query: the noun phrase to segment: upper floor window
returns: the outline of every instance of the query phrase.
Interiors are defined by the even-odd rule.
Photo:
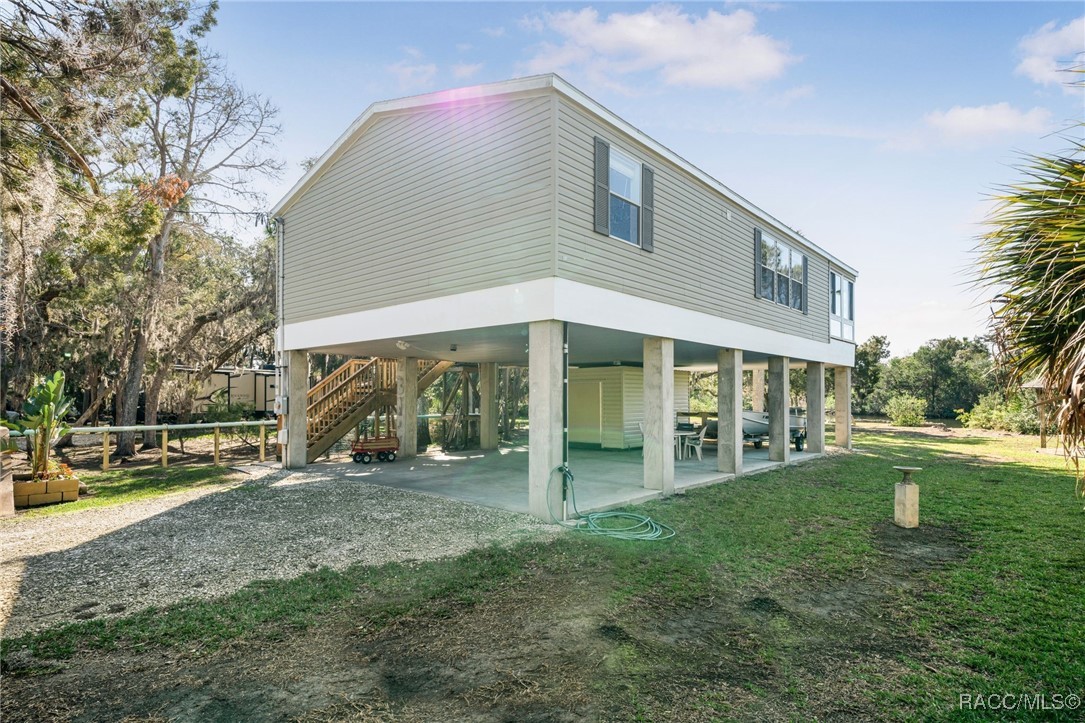
[[[646,251],[654,251],[654,173],[652,169],[597,136],[595,140],[595,186],[594,223],[596,232],[625,241]]]
[[[755,265],[757,270],[756,283],[758,297],[807,313],[806,289],[807,285],[807,258],[802,252],[757,230],[755,234],[755,241],[757,261]]]
[[[610,200],[609,208],[610,220],[610,235],[639,246],[639,221],[641,201],[641,164],[620,151],[612,147],[609,162]]]
[[[854,282],[845,278],[834,272],[830,272],[830,331],[832,336],[838,338],[849,341],[854,341],[855,337],[854,326]]]

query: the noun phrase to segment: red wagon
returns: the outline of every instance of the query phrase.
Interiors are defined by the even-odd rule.
[[[375,456],[380,462],[394,462],[399,448],[399,442],[397,436],[377,437],[372,438],[364,437],[354,442],[351,449],[352,460],[356,463],[369,464]]]

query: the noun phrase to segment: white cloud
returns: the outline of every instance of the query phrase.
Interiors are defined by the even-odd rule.
[[[406,92],[427,90],[431,88],[437,73],[437,66],[432,63],[412,63],[406,59],[387,66],[386,70],[396,81],[400,90]]]
[[[528,64],[528,69],[534,73],[569,70],[574,67],[585,72],[596,82],[613,85],[620,83],[622,77],[632,73],[653,72],[667,85],[706,88],[747,89],[780,76],[797,58],[789,54],[787,43],[756,31],[757,17],[745,8],[724,14],[710,9],[702,16],[685,13],[674,5],[655,5],[639,13],[614,12],[604,17],[594,8],[545,14],[542,18],[546,28],[563,38],[559,44],[543,43]]]
[[[973,149],[1005,142],[1018,136],[1039,136],[1056,129],[1049,110],[1039,107],[1024,111],[1004,102],[979,106],[956,106],[945,111],[937,110],[925,115],[920,126],[904,133],[887,137],[882,147],[890,150],[903,151],[912,151],[932,148]]]
[[[522,17],[518,22],[520,28],[529,32],[540,34],[544,32],[546,28],[546,24],[542,16],[536,15]]]
[[[506,29],[500,25],[496,27],[485,27],[481,29],[481,32],[490,37],[495,38],[503,37],[506,33]]]
[[[460,52],[467,52],[473,49],[472,44],[468,43],[458,43],[455,48]]]
[[[415,47],[411,46],[402,46],[402,51],[407,55],[413,59],[418,60],[424,57],[424,53],[419,49]]]
[[[483,67],[483,63],[477,63],[473,64],[465,63],[456,63],[451,68],[452,74],[457,79],[469,79],[478,73]]]
[[[806,84],[787,89],[768,98],[766,102],[774,107],[782,108],[787,107],[799,100],[805,98],[812,97],[815,92],[814,85]]]
[[[1023,75],[1035,82],[1045,86],[1053,84],[1063,84],[1064,90],[1071,91],[1069,75],[1064,71],[1068,66],[1081,61],[1080,54],[1085,53],[1085,15],[1068,22],[1060,27],[1054,22],[1049,22],[1036,31],[1024,37],[1018,44],[1018,50],[1022,58],[1015,71],[1019,75]]]
[[[1025,111],[1016,108],[1005,102],[981,106],[956,106],[947,111],[935,111],[926,115],[924,119],[925,124],[936,132],[942,139],[950,142],[974,140],[984,140],[1020,134],[1041,134],[1050,129],[1051,114],[1048,110],[1038,107]]]

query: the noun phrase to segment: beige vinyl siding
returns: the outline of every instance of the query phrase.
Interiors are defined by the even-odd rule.
[[[285,317],[291,323],[552,276],[553,200],[552,99],[548,94],[531,97],[503,98],[450,107],[420,109],[378,117],[285,214]]]
[[[644,419],[643,384],[643,369],[636,367],[621,367],[622,375],[624,418],[623,429],[624,448],[643,446],[643,439],[639,425]],[[689,388],[690,372],[675,370],[674,375],[675,382],[674,401],[675,413],[689,411]]]
[[[571,385],[575,382],[599,382],[602,386],[602,448],[625,448],[623,433],[623,408],[621,367],[600,367],[596,368],[570,368],[569,379]],[[571,394],[569,402],[571,407],[579,402]],[[581,441],[570,438],[570,441]]]
[[[787,240],[779,230],[758,221],[713,190],[564,99],[558,99],[558,201],[557,276],[820,341],[828,341],[828,261],[808,251],[808,315],[754,297],[754,227],[758,226],[766,233]],[[619,240],[593,232],[593,137],[599,136],[655,170],[655,215],[654,254]]]

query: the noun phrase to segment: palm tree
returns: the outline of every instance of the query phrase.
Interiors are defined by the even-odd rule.
[[[991,230],[980,238],[979,285],[993,294],[991,319],[1001,364],[1016,387],[1038,378],[1043,386],[1043,398],[1053,407],[1062,445],[1077,466],[1078,492],[1085,497],[1085,475],[1079,462],[1085,453],[1085,141],[1068,138],[1071,148],[1063,154],[1026,157],[1018,169],[1026,180],[1005,188],[995,198],[997,205],[987,220]]]

